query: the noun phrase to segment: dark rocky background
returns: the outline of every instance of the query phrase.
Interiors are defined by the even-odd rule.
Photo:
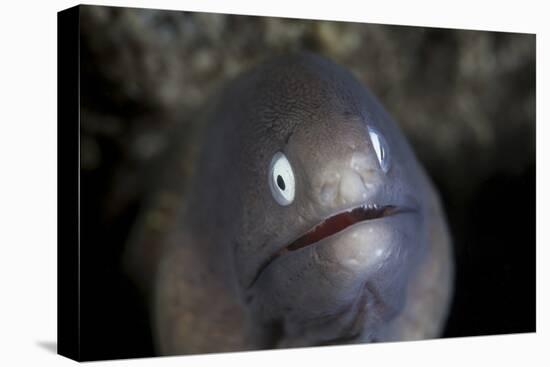
[[[456,293],[445,335],[450,337],[535,331],[535,35],[274,18],[84,6],[81,10],[81,224],[82,272],[81,307],[82,357],[87,360],[152,356],[153,350],[146,308],[138,291],[122,269],[121,257],[131,227],[154,181],[151,169],[170,143],[171,130],[192,125],[193,116],[215,89],[228,79],[274,54],[295,50],[310,50],[324,55],[349,68],[374,91],[401,126],[441,193],[455,242],[456,268]]]

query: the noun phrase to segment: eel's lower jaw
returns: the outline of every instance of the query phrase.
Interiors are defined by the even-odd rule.
[[[401,207],[394,205],[387,205],[383,206],[375,204],[365,204],[336,214],[329,217],[288,245],[282,248],[270,256],[260,267],[248,288],[252,287],[263,272],[276,258],[287,253],[301,249],[308,246],[313,245],[326,238],[342,231],[348,227],[360,222],[378,219],[391,216],[402,213],[416,211],[412,208],[406,207]]]

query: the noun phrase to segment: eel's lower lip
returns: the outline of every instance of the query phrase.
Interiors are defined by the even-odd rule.
[[[342,231],[348,227],[360,222],[377,219],[407,212],[414,212],[413,208],[400,207],[393,205],[380,206],[375,203],[370,205],[362,205],[334,215],[326,219],[317,225],[300,237],[288,245],[280,249],[269,257],[259,268],[249,287],[252,287],[256,281],[267,267],[278,257],[289,252],[295,251],[314,244],[326,238]]]

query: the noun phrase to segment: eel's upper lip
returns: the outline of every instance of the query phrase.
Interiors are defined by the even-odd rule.
[[[262,263],[248,288],[252,287],[256,281],[267,267],[277,258],[282,255],[314,244],[345,229],[350,226],[360,222],[386,217],[406,212],[411,212],[416,211],[412,208],[408,207],[401,207],[394,205],[389,205],[365,204],[350,209],[331,216],[315,226],[293,242],[275,252]]]

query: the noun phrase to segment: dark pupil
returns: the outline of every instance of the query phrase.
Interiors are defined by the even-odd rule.
[[[279,187],[280,188],[284,191],[286,186],[285,187],[285,183],[283,179],[279,174],[277,177],[277,184]]]

